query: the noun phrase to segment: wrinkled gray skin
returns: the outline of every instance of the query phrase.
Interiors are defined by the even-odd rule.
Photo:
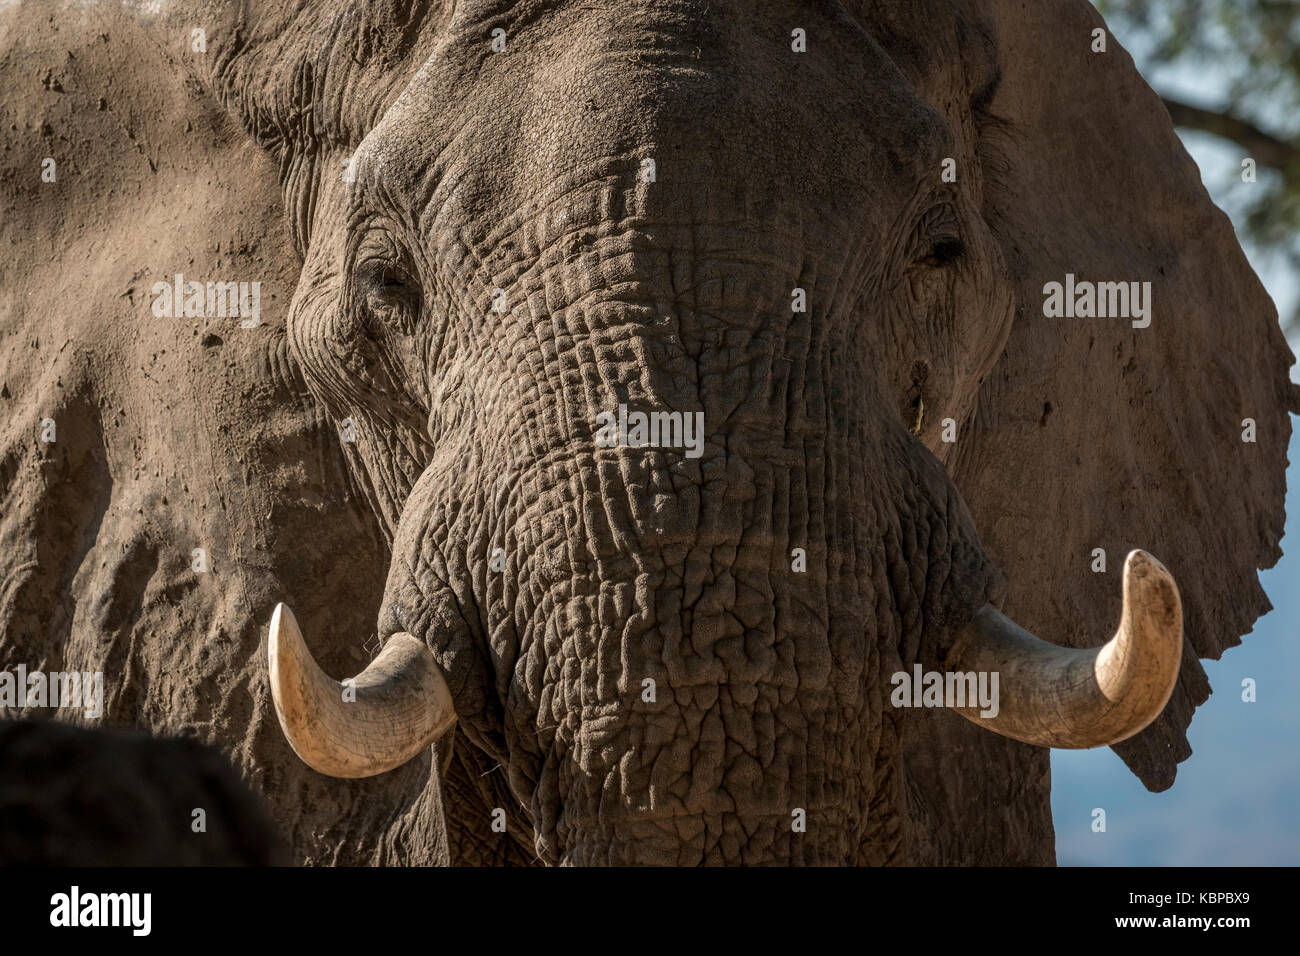
[[[105,672],[104,720],[216,743],[272,805],[298,862],[356,864],[630,861],[1038,864],[1053,862],[1049,751],[995,735],[946,709],[894,710],[888,675],[915,662],[938,665],[955,628],[989,597],[1023,627],[1066,648],[1097,648],[1118,621],[1122,555],[1142,547],[1165,562],[1181,590],[1185,641],[1177,684],[1161,716],[1114,749],[1150,790],[1172,786],[1193,712],[1211,691],[1200,658],[1218,659],[1269,607],[1255,573],[1280,555],[1293,364],[1271,305],[1156,98],[1113,36],[1104,55],[1091,49],[1101,19],[1086,0],[862,0],[824,5],[716,0],[169,0],[164,4],[83,4],[56,15],[40,4],[0,5],[7,136],[0,177],[0,409],[0,659],[37,669]],[[293,756],[270,699],[267,626],[278,601],[292,606],[314,657],[333,679],[362,671],[378,637],[404,628],[426,642],[449,677],[459,721],[454,737],[396,770],[358,781],[322,776]],[[261,323],[155,316],[148,290],[181,271],[187,279],[262,281]],[[1043,317],[1042,287],[1065,277],[1153,283],[1153,323]],[[705,451],[596,448],[595,417],[618,406],[705,414]],[[57,183],[36,178],[43,156],[58,159]],[[44,418],[58,421],[58,443],[39,441]],[[356,442],[338,442],[341,419],[356,421]],[[192,570],[194,547],[208,550],[209,572]],[[792,289],[806,290],[808,312],[791,311]]]
[[[1087,47],[1098,18],[1087,4],[854,2],[793,9],[787,4],[466,2],[410,7],[377,1],[359,6],[254,10],[212,58],[216,93],[278,163],[290,232],[303,264],[286,327],[293,363],[331,418],[356,422],[345,454],[392,551],[377,636],[407,631],[430,646],[456,698],[458,758],[440,778],[452,862],[751,863],[1037,862],[1051,859],[1047,754],[924,714],[901,715],[889,705],[890,674],[941,661],[956,628],[1005,590],[949,473],[960,474],[999,558],[1020,572],[1010,611],[1059,644],[1095,647],[1115,623],[1117,580],[1086,571],[1091,548],[1150,547],[1183,576],[1189,653],[1167,714],[1119,751],[1153,789],[1170,785],[1192,711],[1209,693],[1197,656],[1217,657],[1267,606],[1253,571],[1277,558],[1290,360],[1271,309],[1157,104],[1122,52],[1099,59]],[[1117,321],[1044,324],[1034,297],[1068,271],[1114,280],[1153,280],[1161,317],[1148,335]],[[704,412],[705,450],[596,448],[596,416],[622,404],[636,411]],[[1245,454],[1234,422],[1256,415],[1267,438]],[[507,810],[514,849],[487,827],[493,806]],[[1225,563],[1212,569],[1196,559],[1211,527]],[[1224,331],[1222,315],[1243,315],[1256,332]],[[789,51],[794,26],[814,44],[806,55]],[[957,446],[941,440],[947,419],[961,426]],[[793,289],[806,291],[807,312],[791,310]],[[491,52],[495,28],[506,31],[506,52]],[[955,159],[956,182],[942,181],[943,159]]]
[[[769,38],[727,25],[721,9],[694,17],[547,17],[548,42],[570,54],[525,80],[477,41],[485,23],[468,13],[356,151],[355,183],[320,177],[303,273],[289,321],[291,348],[332,415],[356,420],[358,475],[394,542],[379,637],[405,630],[427,641],[448,674],[465,734],[503,768],[536,828],[538,857],[549,863],[884,863],[899,854],[899,724],[888,703],[890,675],[933,653],[948,621],[963,622],[995,583],[960,498],[935,458],[941,418],[961,419],[1008,333],[1013,303],[997,250],[979,214],[979,177],[941,182],[941,161],[958,149],[958,134],[882,60],[860,73],[837,70],[873,43],[845,13],[805,15],[808,29],[839,48],[814,60],[778,59],[758,82],[744,65],[771,59]],[[697,461],[674,449],[596,449],[595,416],[622,403],[635,410],[704,411],[706,445]],[[653,29],[664,47],[651,57],[611,55]],[[793,288],[806,289],[808,311],[792,312]],[[505,573],[489,570],[492,549],[505,549]],[[807,833],[791,832],[796,808],[807,811]],[[792,571],[794,548],[807,551],[807,572]],[[505,290],[506,312],[491,309],[493,288]],[[657,163],[654,183],[639,176],[644,158]],[[995,81],[991,56],[977,89]]]

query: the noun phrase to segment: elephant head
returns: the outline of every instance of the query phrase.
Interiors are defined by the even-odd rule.
[[[1016,287],[1013,257],[1049,220],[1014,234],[998,209],[1016,190],[1019,123],[1001,114],[1007,71],[992,22],[970,9],[935,16],[931,51],[897,54],[898,35],[921,25],[888,5],[795,14],[774,3],[753,21],[686,4],[533,11],[526,5],[458,3],[437,26],[390,30],[391,57],[411,62],[395,94],[365,95],[294,53],[348,21],[327,15],[275,49],[277,68],[245,54],[230,62],[248,80],[236,101],[278,104],[277,83],[314,108],[312,152],[278,129],[274,104],[262,136],[284,144],[285,192],[305,262],[287,324],[293,352],[325,409],[356,426],[348,456],[393,549],[377,627],[386,649],[356,681],[354,702],[314,665],[289,610],[278,608],[270,637],[271,680],[280,719],[298,754],[322,772],[343,777],[382,773],[422,752],[458,719],[467,740],[502,766],[546,862],[892,861],[900,854],[902,728],[889,704],[892,675],[920,664],[1001,676],[998,715],[961,711],[994,732],[1043,747],[1094,747],[1129,739],[1161,713],[1178,677],[1183,648],[1181,601],[1170,574],[1140,550],[1124,563],[1122,622],[1106,647],[1078,651],[1036,640],[995,609],[1003,587],[944,461],[954,456],[1018,323],[1042,339],[1066,333]],[[601,446],[599,424],[630,412],[700,421],[700,444]],[[1179,303],[1160,297],[1162,329],[1112,316],[1089,333],[1130,342],[1139,355],[1180,327]],[[1145,270],[1100,278],[1152,281]]]
[[[813,9],[766,1],[738,11],[716,3],[375,2],[207,11],[211,40],[205,83],[276,165],[289,237],[301,263],[277,354],[338,428],[350,478],[382,538],[387,580],[373,604],[376,628],[357,629],[355,602],[322,580],[301,630],[287,603],[275,608],[267,637],[270,692],[287,740],[308,765],[337,778],[382,775],[436,748],[448,825],[491,840],[489,817],[457,815],[456,765],[494,776],[511,825],[542,863],[749,863],[1040,862],[1051,857],[1045,748],[1115,745],[1149,786],[1167,786],[1186,749],[1183,731],[1207,690],[1197,657],[1218,655],[1267,607],[1254,572],[1277,558],[1291,360],[1273,311],[1152,95],[1120,48],[1091,52],[1098,16],[1082,1],[1029,12],[1010,0],[842,3]],[[998,675],[998,707],[905,711],[892,701],[897,676],[915,670]],[[1044,289],[1066,281],[1146,284],[1147,321],[1047,314]],[[340,690],[307,647],[360,646],[379,638],[380,654]],[[635,415],[659,426],[638,436]],[[1261,438],[1241,441],[1245,417]]]

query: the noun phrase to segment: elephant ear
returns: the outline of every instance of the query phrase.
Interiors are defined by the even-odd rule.
[[[1276,309],[1245,259],[1228,218],[1212,203],[1162,104],[1113,37],[1104,35],[1105,52],[1093,52],[1104,23],[1088,3],[1030,4],[1001,0],[993,5],[1001,86],[987,109],[1005,126],[1010,143],[984,190],[985,211],[1014,278],[1019,305],[1004,355],[982,386],[975,415],[951,465],[991,555],[1009,581],[1007,608],[1025,627],[1075,647],[1097,646],[1119,621],[1121,561],[1130,549],[1143,548],[1160,557],[1180,583],[1186,639],[1181,677],[1163,714],[1143,732],[1113,748],[1151,791],[1171,786],[1178,762],[1191,755],[1185,729],[1211,690],[1199,658],[1219,659],[1270,607],[1256,575],[1280,557],[1291,408],[1296,402],[1288,371],[1294,360],[1278,325]],[[1068,275],[1095,282],[1150,282],[1150,325],[1143,328],[1124,318],[1046,318],[1043,287]],[[1096,548],[1105,552],[1105,573],[1098,572]]]
[[[169,6],[164,14],[130,5],[89,8],[49,29],[47,10],[32,4],[0,9],[0,57],[5,61],[7,121],[14,126],[0,164],[1,235],[7,252],[0,274],[0,657],[6,667],[103,673],[102,723],[191,736],[217,744],[272,805],[298,860],[316,862],[436,861],[447,856],[430,761],[416,761],[383,779],[342,782],[315,775],[294,756],[278,727],[267,680],[266,627],[276,602],[288,601],[312,636],[321,665],[340,677],[363,669],[389,557],[373,520],[349,483],[334,423],[317,410],[287,354],[285,319],[301,266],[291,250],[275,163],[249,140],[189,70],[203,62],[191,46],[191,26],[204,23],[215,46],[221,24]],[[178,272],[191,281],[259,283],[259,316],[251,319],[165,315],[154,284],[172,284]],[[79,721],[82,712],[63,707],[56,716]]]
[[[1165,790],[1191,751],[1185,734],[1195,709],[1211,692],[1199,658],[1219,659],[1270,607],[1256,576],[1280,557],[1290,410],[1298,402],[1288,376],[1293,357],[1278,326],[1276,309],[1247,263],[1227,217],[1213,205],[1163,106],[1090,4],[1077,0],[1042,5],[1006,0],[905,4],[864,2],[863,21],[921,93],[967,135],[968,169],[1014,285],[1018,305],[1005,350],[987,378],[946,462],[969,507],[987,552],[1008,581],[1003,609],[1032,632],[1069,647],[1096,647],[1111,635],[1121,613],[1120,571],[1127,551],[1140,547],[1156,555],[1177,577],[1185,612],[1185,658],[1167,709],[1146,730],[1113,748],[1150,790]],[[996,737],[946,711],[909,715],[905,756],[909,804],[908,861],[915,863],[1051,863],[1050,772],[1047,752]],[[1048,318],[1044,313],[1046,283],[1065,283],[1068,273],[1081,282],[1150,282],[1151,325],[1137,329],[1127,318]],[[1106,50],[1093,52],[1100,29]]]

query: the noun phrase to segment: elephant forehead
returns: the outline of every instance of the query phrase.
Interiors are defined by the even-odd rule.
[[[826,204],[861,222],[889,221],[949,149],[952,133],[860,23],[839,11],[801,11],[757,20],[729,18],[719,4],[613,5],[607,8],[568,4],[524,17],[518,5],[479,19],[460,15],[445,31],[435,50],[357,150],[359,170],[398,201],[413,205],[451,203],[457,213],[480,215],[520,209],[552,183],[620,176],[628,183],[647,178],[647,159],[663,208],[643,210],[649,215],[700,214],[703,193],[739,180],[753,199]],[[795,31],[808,38],[806,52],[796,52]]]

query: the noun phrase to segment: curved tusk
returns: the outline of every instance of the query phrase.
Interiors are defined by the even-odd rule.
[[[947,656],[947,671],[998,673],[996,716],[980,717],[980,706],[955,707],[964,717],[1001,735],[1045,747],[1080,749],[1113,744],[1139,733],[1161,713],[1171,694],[1180,670],[1183,638],[1181,601],[1175,581],[1166,568],[1150,554],[1138,549],[1129,553],[1123,569],[1123,616],[1114,637],[1100,649],[1069,649],[1041,641],[986,604],[966,627]]]
[[[283,602],[276,607],[270,625],[268,646],[270,681],[275,708],[284,733],[296,754],[312,768],[331,777],[356,778],[377,775],[405,764],[448,731],[456,721],[453,701],[444,677],[427,645],[407,633],[393,634],[375,660],[354,679],[355,694],[344,700],[346,684],[333,681],[319,668],[307,648],[293,613]]]

